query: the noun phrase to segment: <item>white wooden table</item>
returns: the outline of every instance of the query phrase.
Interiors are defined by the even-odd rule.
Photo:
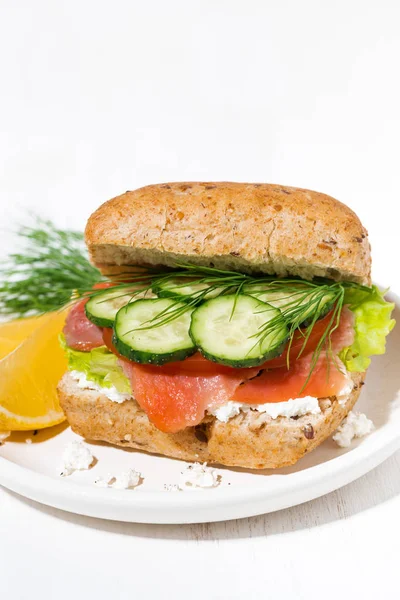
[[[69,600],[73,598],[174,598],[211,599],[274,598],[316,600],[322,598],[329,600],[357,598],[394,600],[399,598],[398,570],[399,566],[400,452],[372,472],[342,489],[317,500],[273,514],[230,522],[198,525],[167,526],[117,523],[75,516],[28,501],[0,488],[0,586],[9,600],[23,600],[30,598]]]
[[[277,182],[325,191],[353,207],[368,228],[373,249],[375,278],[399,291],[398,239],[400,107],[398,67],[400,52],[399,28],[400,8],[395,0],[322,3],[315,0],[272,2],[252,0],[205,0],[196,4],[181,0],[134,2],[128,0],[102,1],[3,0],[0,4],[0,208],[2,218],[0,244],[2,253],[10,249],[10,228],[26,219],[27,208],[54,219],[61,226],[82,228],[89,213],[107,198],[147,183],[176,180],[224,180]],[[336,599],[358,598],[391,600],[399,598],[400,520],[400,457],[399,453],[365,477],[328,496],[292,509],[247,520],[198,526],[148,526],[97,521],[45,508],[0,489],[0,595],[9,600],[91,598],[211,598]]]

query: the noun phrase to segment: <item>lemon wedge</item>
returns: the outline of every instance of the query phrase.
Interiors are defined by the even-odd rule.
[[[53,426],[66,419],[58,402],[56,387],[59,380],[67,368],[67,362],[63,351],[59,345],[58,337],[64,325],[67,310],[65,310],[36,317],[0,324],[0,395],[0,430],[8,431],[38,429]]]
[[[0,323],[0,338],[7,338],[17,342],[22,342],[42,324],[48,320],[50,314],[44,314],[44,315],[22,318],[11,321]]]
[[[0,336],[0,359],[1,359],[7,355],[15,349],[19,344],[19,342],[15,340]]]

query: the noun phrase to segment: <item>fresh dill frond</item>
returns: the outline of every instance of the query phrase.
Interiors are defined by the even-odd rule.
[[[0,263],[0,316],[16,318],[49,312],[58,309],[69,302],[73,294],[79,294],[103,279],[100,273],[88,260],[82,234],[71,230],[60,230],[47,220],[37,219],[32,227],[22,227],[16,232],[22,247],[20,251],[9,255],[7,259]]]

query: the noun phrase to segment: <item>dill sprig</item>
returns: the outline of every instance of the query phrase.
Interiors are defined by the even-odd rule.
[[[57,310],[69,302],[73,294],[82,294],[102,279],[100,272],[89,263],[83,241],[83,235],[75,231],[58,229],[48,220],[37,219],[32,227],[22,227],[16,232],[22,246],[20,251],[9,255],[7,259],[0,263],[0,316],[17,318]]]

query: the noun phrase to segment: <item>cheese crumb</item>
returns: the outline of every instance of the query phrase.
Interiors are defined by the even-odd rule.
[[[143,479],[141,473],[133,469],[129,469],[129,470],[116,475],[107,474],[104,478],[98,478],[95,482],[96,485],[107,488],[110,487],[121,490],[126,489],[132,489],[136,487],[140,484]]]
[[[180,491],[179,488],[180,487],[176,484],[164,484],[164,491],[171,492],[176,492]]]
[[[99,487],[101,487],[106,488],[110,486],[110,483],[114,478],[112,474],[108,474],[104,477],[100,477],[94,481],[95,485],[96,485]]]
[[[115,476],[115,480],[111,487],[117,489],[131,489],[136,487],[139,485],[141,478],[141,474],[135,470],[129,469],[128,471],[120,473],[120,474]]]
[[[302,398],[295,398],[280,402],[264,403],[258,405],[229,401],[226,403],[208,411],[212,415],[216,417],[218,421],[225,423],[236,416],[241,412],[246,413],[250,411],[256,411],[264,413],[273,419],[280,417],[292,418],[295,417],[301,417],[307,414],[317,415],[321,413],[322,402],[317,397],[307,396]],[[354,385],[350,378],[348,378],[338,397],[338,401],[341,406],[345,405],[348,400],[348,395],[352,390]],[[329,402],[329,400],[323,400],[324,403]]]
[[[32,440],[31,438],[27,438],[26,440],[25,438],[25,443],[29,445],[32,444]]]
[[[367,418],[365,414],[350,411],[347,417],[346,417],[333,436],[333,440],[337,443],[337,445],[343,448],[349,447],[354,438],[360,438],[368,434],[373,430],[374,426],[373,422]]]
[[[11,432],[9,431],[0,431],[0,445],[2,445],[7,438],[11,435]]]
[[[115,386],[105,387],[100,386],[87,378],[86,374],[76,370],[72,370],[70,373],[71,377],[75,380],[79,388],[84,389],[88,389],[96,391],[106,396],[110,400],[117,403],[122,403],[128,400],[132,397],[131,393],[125,393],[119,392]]]
[[[88,470],[94,461],[94,457],[88,447],[87,447],[79,440],[74,440],[65,447],[62,458],[63,462],[60,475],[65,476],[71,475],[75,470]]]
[[[273,419],[280,417],[287,417],[287,418],[303,416],[307,414],[319,414],[321,411],[318,399],[310,396],[300,398],[290,399],[286,401],[273,403],[266,403],[255,405],[230,401],[209,412],[220,421],[226,423],[241,412],[246,413],[253,410],[266,414]]]
[[[198,463],[194,463],[193,465],[189,465],[181,474],[178,488],[181,490],[189,490],[197,488],[213,488],[219,485],[221,478],[220,476],[216,474],[215,469],[207,467],[207,463],[202,464]]]

